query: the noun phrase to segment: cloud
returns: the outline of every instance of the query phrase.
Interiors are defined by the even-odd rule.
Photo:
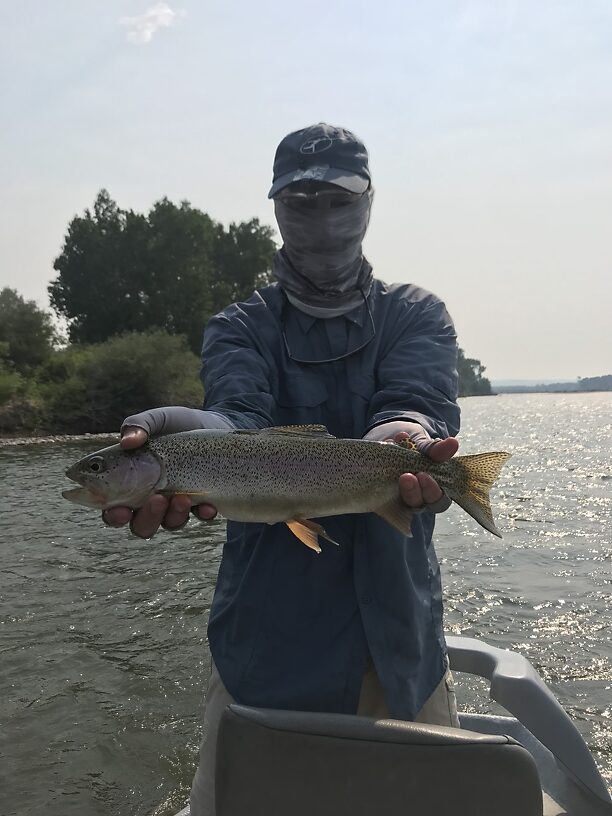
[[[119,24],[128,28],[127,39],[131,42],[137,44],[145,44],[151,41],[155,33],[161,28],[173,26],[178,14],[173,10],[164,2],[160,2],[155,5],[148,8],[144,14],[137,16],[120,18]]]

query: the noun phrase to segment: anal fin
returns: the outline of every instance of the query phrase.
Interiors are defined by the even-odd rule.
[[[321,549],[318,543],[319,536],[337,545],[339,544],[332,539],[321,525],[309,519],[296,518],[288,520],[285,522],[294,535],[307,546],[320,554]]]
[[[402,500],[399,495],[381,507],[377,508],[374,512],[386,520],[393,527],[407,536],[411,536],[411,525],[413,514],[410,509]]]

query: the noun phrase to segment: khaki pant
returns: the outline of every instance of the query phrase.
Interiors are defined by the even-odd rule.
[[[206,699],[203,722],[203,738],[200,749],[200,762],[193,781],[190,800],[191,816],[215,816],[214,788],[216,743],[219,724],[222,713],[229,704],[235,702],[224,686],[213,662]],[[416,722],[459,727],[455,695],[451,673],[449,669],[440,683],[426,702],[415,719]],[[365,717],[385,718],[389,715],[382,687],[372,661],[370,661],[363,680],[357,714]]]

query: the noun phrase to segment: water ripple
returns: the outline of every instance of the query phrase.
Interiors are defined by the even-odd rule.
[[[90,441],[0,447],[0,463],[6,500],[0,519],[1,674],[2,728],[0,744],[9,782],[0,795],[0,813],[24,816],[79,816],[83,813],[168,816],[182,807],[196,762],[201,698],[209,668],[205,631],[224,537],[224,523],[192,524],[179,534],[161,533],[148,543],[101,525],[98,516],[59,500],[66,464],[100,445]],[[607,780],[612,778],[612,394],[522,395],[463,400],[462,452],[504,448],[514,453],[493,492],[494,512],[504,536],[502,542],[482,530],[457,507],[439,517],[435,539],[444,581],[447,632],[481,637],[502,648],[516,648],[532,662],[579,726]],[[465,710],[504,712],[488,699],[484,681],[459,675],[459,702]]]

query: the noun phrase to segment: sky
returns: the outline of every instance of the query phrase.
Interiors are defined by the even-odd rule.
[[[47,289],[70,220],[90,206],[104,186],[122,208],[146,211],[161,197],[189,201],[223,224],[254,218],[275,226],[268,194],[275,146],[287,132],[321,121],[353,129],[368,146],[375,193],[371,225],[363,247],[378,277],[389,282],[414,282],[436,293],[448,304],[465,354],[482,360],[491,379],[568,379],[612,373],[612,4],[607,0],[429,0],[308,0],[199,0],[53,0],[0,2],[0,208],[0,282],[48,309]]]

